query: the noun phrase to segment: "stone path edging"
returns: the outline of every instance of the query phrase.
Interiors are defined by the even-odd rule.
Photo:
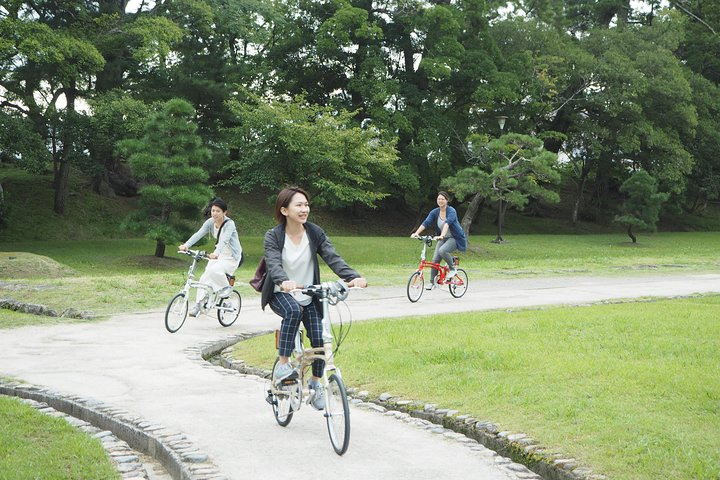
[[[226,479],[211,462],[207,455],[198,450],[183,433],[166,432],[162,426],[148,422],[127,412],[113,408],[95,400],[86,399],[73,395],[64,395],[30,384],[15,382],[7,382],[0,379],[0,394],[41,402],[58,411],[90,424],[99,429],[109,431],[118,438],[127,443],[130,447],[159,461],[171,477],[178,480],[217,480]]]
[[[528,436],[522,433],[502,431],[499,425],[487,420],[479,420],[454,410],[438,408],[436,405],[403,399],[386,392],[374,399],[368,399],[368,394],[349,387],[348,392],[352,404],[359,406],[370,404],[378,407],[377,412],[392,415],[401,419],[405,415],[424,420],[479,442],[483,446],[524,466],[532,476],[525,476],[518,472],[512,472],[519,478],[537,478],[538,475],[547,480],[604,480],[608,478],[578,464],[576,460],[555,452],[549,452]],[[224,350],[240,341],[256,336],[272,333],[272,329],[262,332],[232,336],[213,342],[208,342],[198,347],[199,355],[203,360],[209,361],[214,360],[221,366],[245,374],[269,379],[271,375],[270,370],[250,366],[241,361],[232,360],[223,355]]]

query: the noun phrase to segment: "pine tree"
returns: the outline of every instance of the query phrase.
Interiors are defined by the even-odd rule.
[[[621,185],[620,191],[628,196],[622,206],[622,214],[614,216],[616,222],[627,226],[627,233],[634,244],[637,240],[631,229],[636,227],[650,231],[655,231],[661,207],[668,198],[670,194],[657,192],[657,181],[644,170],[638,170]]]
[[[146,124],[144,136],[138,140],[126,140],[119,143],[122,154],[127,158],[132,173],[143,185],[140,189],[140,208],[125,220],[124,225],[128,230],[144,233],[147,237],[156,241],[155,257],[163,257],[167,243],[180,241],[188,231],[192,215],[197,214],[214,192],[207,184],[208,175],[203,166],[210,156],[210,151],[203,146],[194,121],[195,109],[183,99],[174,99],[165,103],[160,111],[151,117]]]

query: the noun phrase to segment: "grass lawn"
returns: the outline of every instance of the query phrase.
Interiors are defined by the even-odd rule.
[[[0,396],[0,480],[30,480],[44,478],[60,480],[94,480],[120,479],[119,475],[99,441],[76,429],[62,419],[48,416],[21,402],[15,398]]]
[[[558,451],[611,478],[646,480],[662,478],[683,479],[720,479],[720,322],[716,321],[720,305],[720,295],[700,298],[508,312],[471,313],[449,316],[407,318],[399,320],[356,323],[337,357],[348,385],[379,394],[386,391],[405,398],[433,403],[500,424],[503,430],[526,433],[551,451]],[[274,356],[274,338],[263,337],[240,343],[232,355],[254,365],[270,367]]]
[[[116,313],[164,308],[171,297],[182,286],[190,259],[168,246],[165,259],[153,257],[154,243],[144,239],[114,239],[100,241],[0,242],[0,298],[21,299],[25,302],[43,304],[60,312],[70,307],[104,316]],[[639,245],[632,245],[621,235],[520,235],[508,237],[508,243],[501,245],[490,243],[491,237],[472,236],[469,251],[461,255],[462,267],[468,272],[470,279],[549,275],[621,275],[661,272],[717,271],[720,267],[720,234],[696,233],[664,233],[641,236]],[[421,243],[408,237],[339,237],[331,237],[338,250],[350,264],[368,278],[371,286],[403,286],[419,261]],[[262,253],[262,237],[242,237],[242,244],[247,257],[246,262],[237,272],[237,287],[243,295],[254,295],[247,284]],[[7,311],[0,310],[0,328],[37,322],[37,317],[21,314],[9,316]],[[328,269],[323,267],[323,278],[333,277]]]

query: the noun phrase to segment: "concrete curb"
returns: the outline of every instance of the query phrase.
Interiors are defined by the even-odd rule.
[[[164,427],[145,421],[126,412],[115,409],[100,402],[72,395],[64,395],[33,385],[16,382],[7,382],[0,379],[0,394],[43,402],[58,411],[86,422],[102,430],[108,430],[135,450],[148,455],[159,461],[172,478],[178,480],[200,480],[224,478],[209,460],[207,455],[197,450],[184,434],[164,431]]]

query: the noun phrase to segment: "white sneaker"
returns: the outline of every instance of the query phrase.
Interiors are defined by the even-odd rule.
[[[192,317],[196,317],[200,312],[202,308],[202,302],[198,302],[192,307],[188,313],[188,315]]]
[[[274,373],[274,381],[276,385],[280,384],[283,380],[290,379],[297,379],[298,375],[297,371],[288,363],[279,363],[276,367]]]
[[[309,383],[310,388],[314,389],[314,395],[311,401],[313,407],[318,410],[323,410],[325,407],[325,390],[323,386],[319,383]]]
[[[425,287],[426,288],[424,289],[429,291],[433,289],[435,285],[434,286],[434,282],[430,281]]]

